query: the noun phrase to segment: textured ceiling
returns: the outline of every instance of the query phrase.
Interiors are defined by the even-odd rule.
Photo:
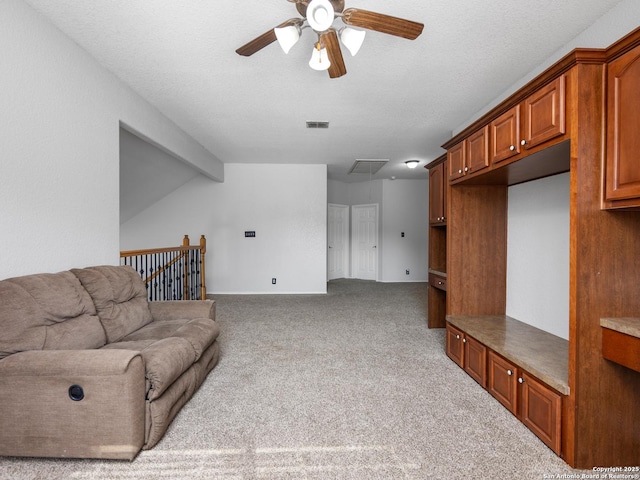
[[[236,55],[236,48],[297,14],[295,5],[285,0],[206,1],[202,0],[26,0],[98,60],[225,163],[327,163],[330,178],[353,181],[348,172],[356,159],[391,159],[374,178],[426,178],[424,168],[408,170],[403,162],[419,158],[421,166],[443,153],[440,146],[454,130],[621,1],[617,0],[490,0],[411,0],[392,2],[384,0],[346,0],[346,7],[361,8],[425,23],[424,33],[414,41],[369,31],[356,58],[343,49],[348,75],[330,80],[326,72],[313,71],[307,66],[315,36],[308,28],[287,56],[275,42],[249,58]],[[330,129],[306,129],[306,121],[330,121]]]

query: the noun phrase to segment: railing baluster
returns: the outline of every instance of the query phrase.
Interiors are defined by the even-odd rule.
[[[205,273],[205,266],[204,262],[206,247],[206,239],[202,234],[199,245],[189,245],[189,237],[185,235],[182,246],[147,250],[127,251],[120,252],[121,264],[130,266],[136,270],[144,282],[149,301],[202,299],[206,298]]]

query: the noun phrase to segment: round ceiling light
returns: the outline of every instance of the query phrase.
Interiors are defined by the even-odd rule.
[[[419,163],[419,160],[409,160],[405,162],[405,163],[409,169],[413,169],[416,168]]]
[[[330,0],[312,0],[308,5],[306,13],[307,21],[314,31],[319,32],[323,32],[330,28],[335,18],[335,13],[333,7],[329,1]]]

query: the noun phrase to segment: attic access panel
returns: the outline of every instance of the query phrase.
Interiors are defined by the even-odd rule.
[[[374,174],[378,172],[389,160],[383,159],[357,159],[348,174]]]

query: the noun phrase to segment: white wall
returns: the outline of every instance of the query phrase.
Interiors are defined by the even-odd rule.
[[[207,238],[207,290],[211,293],[326,293],[327,191],[327,165],[282,165],[226,164],[224,184],[214,183],[201,176],[190,181],[123,225],[121,229],[121,246],[122,250],[161,246],[179,245],[183,235],[188,234],[194,243],[203,233]],[[244,238],[244,231],[256,231],[256,238]],[[273,277],[277,278],[276,286],[270,283]]]
[[[3,253],[0,263],[0,278],[40,272],[50,272],[94,264],[117,264],[119,260],[119,130],[121,121],[150,139],[161,139],[165,147],[215,179],[223,179],[223,165],[176,126],[107,71],[85,52],[21,0],[3,0],[0,4],[0,43],[2,50],[0,69],[0,146],[0,244]]]
[[[383,193],[382,216],[384,220],[382,227],[382,235],[384,250],[382,262],[381,281],[386,282],[424,282],[428,281],[428,180],[383,180]],[[404,272],[409,269],[409,276]],[[403,231],[405,236],[400,236]]]
[[[379,180],[351,183],[329,180],[328,197],[329,203],[348,205],[379,204],[379,212],[378,279],[382,282],[428,282],[428,179],[412,180],[386,180]],[[401,232],[405,232],[405,238],[401,237]],[[405,274],[407,268],[410,272],[409,276]]]
[[[517,319],[568,340],[569,323],[569,173],[566,173],[510,187],[508,195],[507,282],[507,297],[506,314]]]

